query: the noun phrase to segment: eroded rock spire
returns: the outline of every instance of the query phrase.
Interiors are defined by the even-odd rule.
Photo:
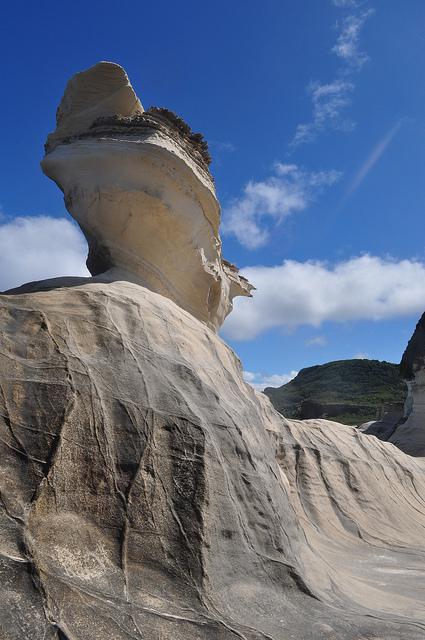
[[[184,309],[216,330],[231,310],[233,298],[238,295],[249,295],[253,287],[239,275],[237,268],[222,259],[219,232],[220,210],[208,164],[209,159],[207,145],[200,134],[194,134],[183,120],[168,110],[153,108],[145,112],[121,66],[109,62],[102,62],[78,74],[69,81],[57,112],[57,128],[47,139],[45,156],[42,162],[43,171],[58,184],[64,193],[66,208],[79,224],[89,243],[88,267],[93,276],[103,275],[108,278],[132,280],[171,299]]]

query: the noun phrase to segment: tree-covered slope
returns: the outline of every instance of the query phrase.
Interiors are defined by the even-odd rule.
[[[406,394],[406,386],[400,375],[399,365],[377,360],[355,359],[336,361],[303,369],[293,380],[279,388],[268,387],[264,391],[278,411],[286,416],[300,419],[326,417],[348,424],[360,424],[379,417],[384,407],[391,405],[398,405],[401,411]]]

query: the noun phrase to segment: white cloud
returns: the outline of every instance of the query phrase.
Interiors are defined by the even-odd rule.
[[[369,359],[369,355],[368,354],[363,352],[359,352],[352,357],[355,359]]]
[[[369,58],[367,54],[359,50],[359,40],[361,29],[368,18],[373,14],[373,9],[368,10],[357,14],[352,14],[344,18],[341,24],[341,29],[336,43],[332,50],[338,57],[343,59],[349,66],[360,69]]]
[[[262,392],[267,387],[279,387],[296,377],[299,371],[292,371],[286,374],[272,374],[272,375],[255,372],[244,371],[243,374],[245,381],[247,382],[257,390]]]
[[[312,346],[316,346],[321,347],[326,345],[327,344],[327,340],[325,336],[320,335],[312,337],[305,342],[305,345],[309,347]]]
[[[85,266],[87,251],[86,241],[76,225],[64,218],[56,218],[44,216],[16,218],[0,224],[0,291],[32,281],[64,275],[85,276],[90,275]]]
[[[319,326],[326,321],[340,322],[362,320],[378,320],[418,314],[425,309],[425,263],[415,260],[395,260],[365,255],[331,265],[321,262],[299,262],[287,260],[281,265],[272,267],[258,266],[244,268],[242,272],[257,288],[253,299],[239,298],[235,300],[234,310],[224,324],[223,333],[230,338],[237,340],[248,340],[272,328],[295,328],[301,325]]]
[[[277,163],[274,168],[274,174],[262,181],[251,181],[247,183],[241,196],[233,201],[223,212],[222,230],[224,234],[235,236],[239,242],[248,248],[254,249],[264,245],[268,241],[270,231],[264,224],[266,218],[274,224],[278,223],[293,213],[306,209],[320,191],[334,183],[340,177],[340,173],[332,170],[328,171],[308,172],[301,169],[296,165]]]

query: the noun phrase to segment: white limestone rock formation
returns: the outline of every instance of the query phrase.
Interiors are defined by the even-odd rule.
[[[57,183],[64,193],[66,207],[81,227],[89,242],[88,270],[95,276],[102,275],[110,280],[125,279],[134,281],[169,298],[214,329],[219,328],[232,307],[232,299],[238,295],[250,295],[251,285],[239,275],[235,267],[222,259],[219,234],[220,212],[211,175],[208,169],[208,149],[200,134],[194,134],[182,120],[166,109],[152,109],[144,112],[122,67],[111,63],[99,63],[87,71],[79,73],[69,82],[58,110],[57,130],[48,137],[45,157],[42,162],[43,171]]]
[[[189,165],[195,161],[173,129],[154,118],[158,132],[131,132],[128,141],[121,129],[88,136],[58,144],[46,157],[42,166],[64,187],[69,208],[89,236],[93,270],[102,272],[93,278],[66,278],[31,284],[0,296],[0,639],[9,640],[423,640],[425,633],[425,462],[356,429],[324,420],[288,421],[244,381],[239,360],[212,328],[219,324],[219,304],[207,307],[192,289],[191,277],[205,293],[210,278],[221,286],[222,310],[226,305],[224,292],[242,286],[235,269],[221,262],[219,240],[212,221],[207,233],[206,215],[217,210],[206,170]],[[170,262],[179,267],[172,246],[181,260],[188,252],[182,286],[166,265]],[[151,257],[159,277],[143,271],[150,239],[160,255]],[[150,217],[150,205],[159,213],[170,237]],[[193,254],[204,247],[205,262]],[[129,224],[136,238],[125,233]],[[96,196],[94,182],[102,187]]]

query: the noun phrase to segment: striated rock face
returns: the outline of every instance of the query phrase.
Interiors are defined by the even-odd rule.
[[[208,158],[206,145],[199,134],[193,134],[183,121],[165,109],[154,109],[144,112],[122,67],[111,63],[101,63],[79,74],[69,82],[58,110],[57,130],[48,137],[45,157],[42,162],[43,171],[57,183],[64,193],[66,207],[79,224],[87,238],[89,245],[88,267],[93,276],[104,274],[111,281],[125,277],[169,298],[214,329],[218,328],[232,308],[232,299],[238,295],[250,295],[251,285],[239,275],[235,267],[222,259],[219,233],[220,211],[207,162]]]
[[[0,627],[2,640],[105,640],[213,640],[285,640],[290,637],[302,640],[375,638],[416,640],[425,636],[424,587],[425,465],[388,444],[360,434],[355,429],[327,421],[288,421],[274,411],[264,395],[255,393],[242,379],[239,360],[214,332],[170,300],[132,282],[91,283],[0,297],[0,492],[0,561],[1,570]]]
[[[239,360],[212,329],[214,323],[186,310],[182,302],[144,285],[138,267],[140,258],[130,239],[114,241],[112,209],[106,208],[104,227],[93,204],[92,217],[84,211],[85,191],[92,188],[76,157],[95,181],[97,173],[80,148],[85,139],[56,146],[43,163],[65,183],[69,172],[76,186],[71,191],[82,228],[94,228],[98,243],[133,266],[128,272],[116,265],[92,278],[67,278],[30,284],[0,297],[0,640],[400,640],[421,640],[425,633],[423,597],[425,586],[425,462],[355,429],[323,420],[289,421],[275,411],[267,398],[244,383]],[[132,176],[125,142],[93,138],[87,158],[105,145],[123,151],[123,164]],[[133,209],[143,229],[150,209]],[[218,262],[227,279],[239,277],[231,266]],[[165,185],[172,157],[162,153]],[[187,236],[187,254],[194,250],[194,235]],[[124,194],[124,172],[117,177],[118,190]],[[98,166],[107,169],[106,155],[101,153]],[[139,157],[137,164],[147,171],[148,161]],[[127,216],[126,209],[115,208],[116,216]],[[194,178],[188,168],[186,188]]]

